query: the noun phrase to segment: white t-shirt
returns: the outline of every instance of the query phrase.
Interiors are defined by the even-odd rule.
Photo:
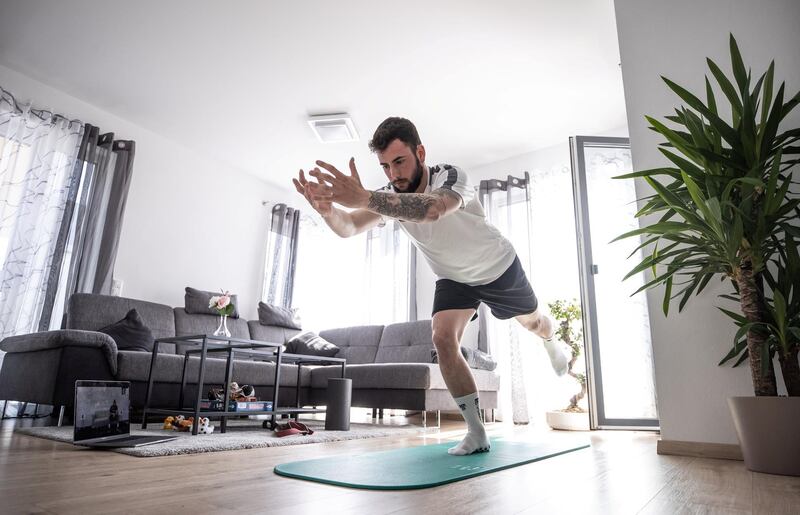
[[[440,164],[429,168],[428,183],[424,193],[429,193],[438,189],[448,189],[458,194],[462,200],[461,208],[433,222],[416,223],[399,220],[400,225],[424,256],[437,276],[472,286],[488,284],[501,276],[512,264],[516,255],[513,246],[495,227],[488,223],[482,206],[465,172],[460,168],[447,164]],[[381,191],[394,192],[390,185]]]

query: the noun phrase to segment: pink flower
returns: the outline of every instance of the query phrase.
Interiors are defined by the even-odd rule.
[[[227,306],[229,305],[231,300],[229,294],[224,294],[226,295],[219,296],[216,303],[216,307],[219,309],[223,309]]]

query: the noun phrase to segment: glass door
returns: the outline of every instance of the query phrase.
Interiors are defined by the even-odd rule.
[[[632,168],[628,138],[576,137],[570,139],[582,299],[592,428],[640,428],[653,429],[658,427],[653,369],[651,337],[646,293],[629,296],[645,282],[643,273],[622,281],[628,271],[641,261],[641,250],[628,257],[640,243],[635,237],[609,244],[619,234],[638,228],[636,193],[633,179],[617,180],[612,177],[630,172]]]

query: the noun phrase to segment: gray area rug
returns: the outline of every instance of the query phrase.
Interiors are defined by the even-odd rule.
[[[350,431],[324,431],[324,421],[300,420],[315,431],[313,435],[296,435],[277,438],[273,431],[262,429],[260,420],[237,420],[228,422],[226,433],[219,433],[219,423],[213,434],[192,436],[191,432],[186,433],[160,429],[160,424],[154,423],[146,430],[132,429],[132,434],[139,435],[178,436],[175,440],[132,448],[109,449],[116,452],[139,457],[152,457],[270,447],[394,436],[409,436],[422,431],[422,428],[410,425],[392,426],[373,424],[351,423]],[[57,427],[31,427],[14,429],[16,433],[63,442],[72,443],[73,437],[73,426]]]

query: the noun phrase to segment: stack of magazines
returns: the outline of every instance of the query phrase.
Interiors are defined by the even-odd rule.
[[[272,401],[241,401],[229,400],[228,411],[234,411],[238,412],[249,411],[272,411],[273,407]],[[200,401],[200,409],[210,411],[224,411],[223,400],[210,400],[204,399]]]

